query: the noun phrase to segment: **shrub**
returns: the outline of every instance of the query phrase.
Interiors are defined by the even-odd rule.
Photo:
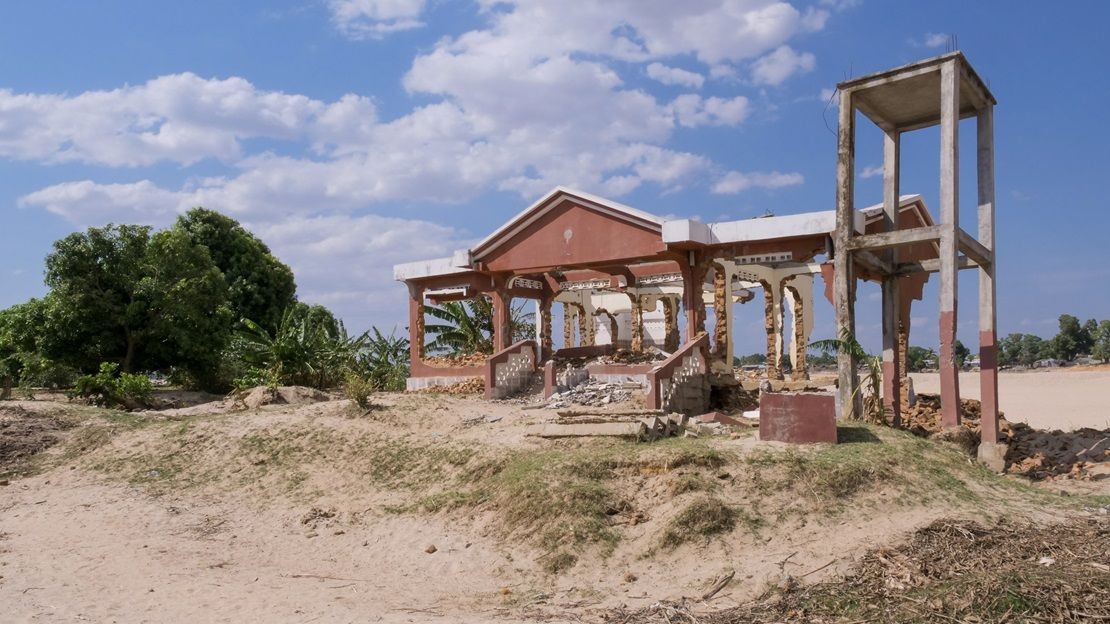
[[[343,388],[347,398],[360,408],[364,410],[370,408],[370,395],[374,392],[375,388],[373,381],[363,377],[354,373],[348,373]]]
[[[282,385],[282,379],[274,370],[267,368],[250,367],[241,375],[233,380],[232,384],[236,390],[245,390],[260,386],[275,388]]]
[[[147,376],[127,373],[118,373],[118,364],[103,361],[96,374],[77,377],[72,396],[88,399],[98,406],[120,406],[128,408],[136,408],[144,406],[149,400],[153,385]]]

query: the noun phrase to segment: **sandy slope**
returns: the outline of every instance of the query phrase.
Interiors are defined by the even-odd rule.
[[[1110,428],[1110,366],[1092,368],[1035,370],[1018,372],[1003,371],[999,376],[999,404],[1008,420],[1025,422],[1036,428],[1069,430],[1087,427],[1099,429]],[[939,377],[934,373],[912,373],[915,392],[939,393]],[[980,399],[979,373],[960,373],[961,395],[966,398]]]

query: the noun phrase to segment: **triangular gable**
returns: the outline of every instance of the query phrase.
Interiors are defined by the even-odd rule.
[[[471,260],[492,271],[502,271],[608,262],[652,256],[665,249],[661,236],[663,219],[621,204],[585,193],[559,187],[505,224],[471,250]]]

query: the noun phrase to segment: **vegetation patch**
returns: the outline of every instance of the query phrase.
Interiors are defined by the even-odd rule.
[[[1040,621],[1069,623],[1103,621],[1110,612],[1110,527],[1104,515],[1051,527],[1003,522],[990,526],[964,521],[940,520],[918,531],[905,544],[871,550],[846,576],[803,587],[790,580],[748,605],[716,612],[701,612],[687,603],[660,603],[635,611],[618,610],[607,615],[606,621],[639,624],[663,621],[726,624],[773,622],[1012,622]]]
[[[664,547],[673,548],[699,537],[707,538],[719,534],[731,532],[735,527],[739,512],[716,497],[704,496],[692,502],[669,523],[661,538],[661,542]]]

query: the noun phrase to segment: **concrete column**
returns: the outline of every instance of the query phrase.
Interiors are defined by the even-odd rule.
[[[705,331],[704,318],[705,314],[703,292],[704,288],[703,284],[706,272],[706,268],[703,263],[697,263],[696,255],[692,252],[694,263],[680,262],[683,281],[683,304],[686,316],[686,340],[690,341],[697,335]]]
[[[884,276],[882,283],[882,332],[883,340],[882,363],[883,407],[892,426],[900,426],[902,409],[900,388],[902,375],[899,369],[902,359],[899,354],[900,293],[898,276]],[[900,132],[893,130],[885,132],[884,139],[883,231],[898,230],[900,182]],[[897,246],[887,252],[887,258],[894,266],[898,259]]]
[[[678,301],[672,297],[668,296],[661,298],[663,305],[665,333],[664,350],[669,353],[673,353],[678,349],[679,337],[677,322],[677,315]]]
[[[717,262],[712,263],[714,291],[713,289],[715,322],[714,341],[712,355],[714,359],[725,363],[727,368],[731,369],[730,349],[731,337],[731,327],[728,313],[731,307],[731,283],[727,269]]]
[[[792,285],[786,288],[784,292],[785,303],[792,308],[792,321],[789,329],[791,334],[790,355],[792,367],[791,378],[796,381],[809,379],[807,360],[807,350],[809,339],[813,324],[812,311],[812,286],[813,280],[811,275],[797,275],[791,280]]]
[[[845,248],[848,239],[855,235],[854,226],[854,132],[855,110],[850,90],[840,92],[837,155],[836,228],[834,235],[834,257],[833,296],[836,319],[837,339],[855,336],[854,295],[855,291],[853,270],[850,253]],[[858,386],[857,359],[850,353],[843,351],[838,354],[838,391],[843,418],[858,417],[862,415],[862,397],[855,391]]]
[[[538,340],[538,348],[537,359],[542,362],[548,354],[548,348],[543,341],[543,324],[544,316],[543,298],[534,300],[534,330]]]
[[[592,296],[592,291],[586,291],[582,296],[582,309],[580,323],[580,328],[585,328],[581,333],[581,344],[584,346],[593,346],[595,342],[596,329]]]
[[[767,336],[766,355],[767,360],[766,367],[766,374],[768,379],[777,380],[782,380],[783,376],[779,364],[780,360],[781,330],[781,296],[778,292],[779,286],[766,280],[760,280],[764,291],[765,323],[765,331]]]
[[[941,65],[941,116],[940,193],[940,218],[942,229],[939,246],[940,266],[940,298],[939,309],[940,331],[940,355],[939,370],[942,404],[942,425],[948,427],[960,425],[959,385],[958,370],[955,360],[955,348],[957,321],[958,274],[959,185],[958,138],[959,110],[959,68],[954,60]]]
[[[512,337],[511,324],[511,296],[499,284],[491,294],[494,320],[494,334],[492,338],[492,347],[494,354],[510,346]]]
[[[570,347],[574,346],[574,324],[573,311],[571,305],[565,302],[563,304],[563,347]]]
[[[552,297],[547,297],[537,300],[537,315],[540,320],[540,328],[537,334],[540,339],[540,343],[541,359],[548,359],[554,354],[552,332],[552,320],[551,316],[552,304]]]
[[[424,289],[419,286],[410,284],[409,319],[410,361],[413,363],[422,362],[424,358],[425,330],[424,307]]]
[[[643,351],[643,325],[642,302],[639,294],[635,292],[626,292],[631,304],[630,315],[631,336],[630,345],[630,349],[634,352],[638,353]]]
[[[982,410],[981,443],[994,444],[998,439],[998,404],[996,322],[996,287],[995,282],[997,261],[995,234],[995,178],[993,132],[993,106],[988,105],[977,116],[977,169],[978,191],[978,241],[990,251],[990,265],[979,269],[979,311],[980,375]]]

